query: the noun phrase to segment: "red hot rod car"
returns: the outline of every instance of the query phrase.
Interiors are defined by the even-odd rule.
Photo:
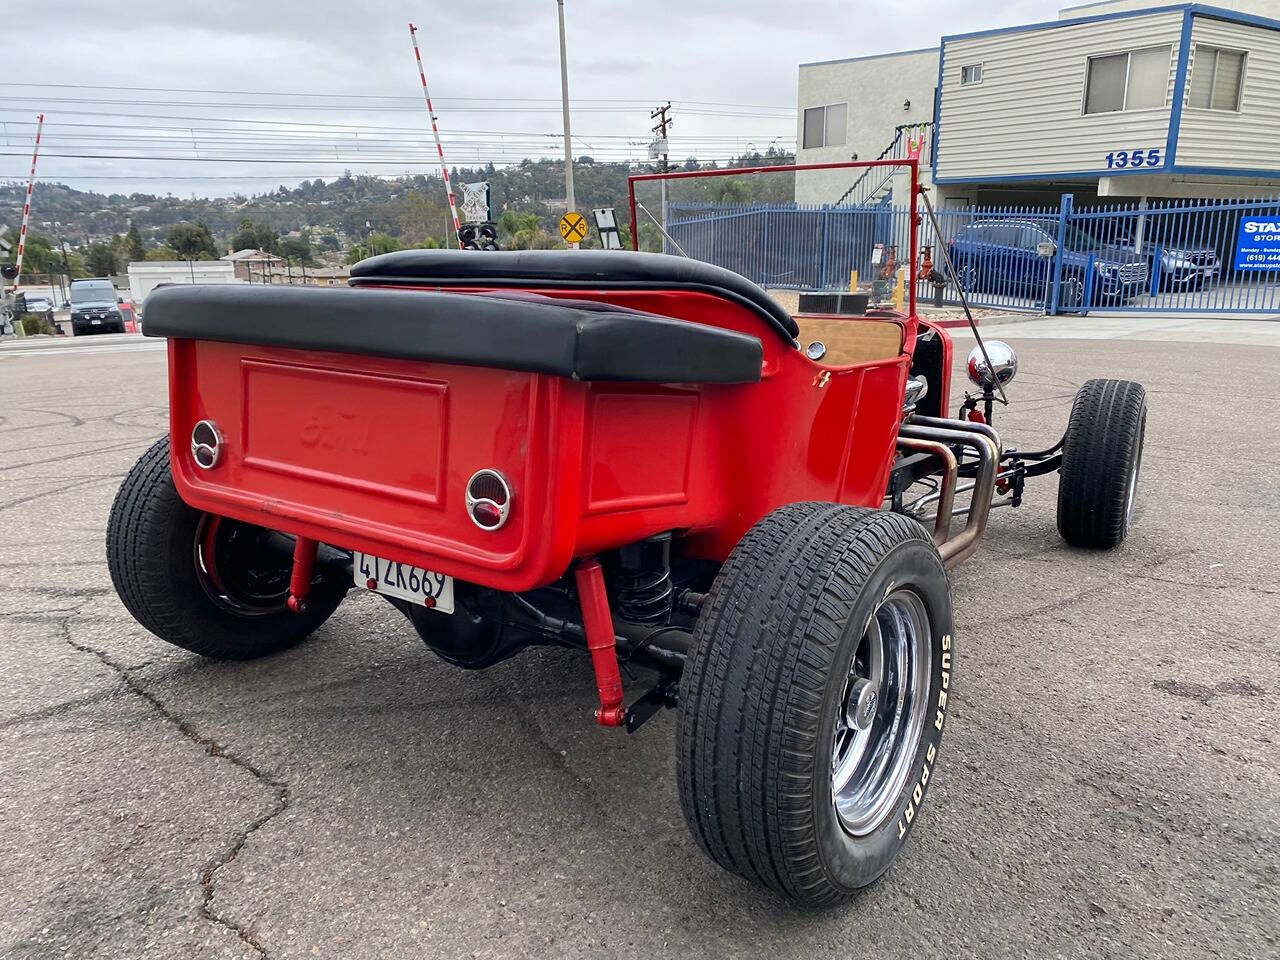
[[[168,338],[171,427],[125,478],[110,515],[107,549],[113,583],[132,616],[160,638],[210,658],[246,659],[282,651],[317,629],[353,587],[384,594],[440,657],[463,668],[485,668],[533,644],[560,644],[589,654],[598,688],[597,723],[632,730],[665,706],[677,708],[679,802],[696,841],[721,866],[802,902],[832,903],[883,874],[915,822],[938,758],[955,651],[947,569],[975,550],[993,502],[1017,503],[1027,477],[1060,470],[1059,527],[1069,543],[1109,548],[1125,537],[1132,514],[1146,408],[1141,386],[1124,381],[1089,381],[1078,394],[1064,441],[1045,452],[1008,450],[969,396],[959,418],[947,418],[952,345],[946,333],[906,311],[851,318],[791,316],[760,288],[724,268],[664,254],[570,251],[472,253],[421,250],[387,254],[356,265],[350,289],[172,286],[151,295],[145,334]],[[1011,350],[991,343],[970,364],[987,404],[1016,366]],[[649,678],[638,691],[624,689],[621,665]]]

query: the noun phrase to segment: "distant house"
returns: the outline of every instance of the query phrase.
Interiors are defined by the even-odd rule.
[[[229,254],[221,259],[233,263],[236,279],[252,282],[269,282],[271,275],[280,273],[284,262],[282,258],[259,249],[246,248]]]
[[[305,282],[317,285],[328,286],[345,286],[350,278],[350,266],[324,266],[305,269]]]

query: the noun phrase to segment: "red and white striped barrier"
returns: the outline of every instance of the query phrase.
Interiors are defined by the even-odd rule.
[[[28,185],[26,193],[16,258],[16,274],[13,281],[13,290],[17,290],[21,275],[26,235],[27,235],[38,154],[42,130],[44,115],[40,114],[38,118],[32,161]]]
[[[443,178],[445,185],[455,233],[460,249],[464,249],[460,233],[460,225],[452,186],[447,166],[445,162],[436,120],[428,90],[425,74],[416,38],[417,27],[410,22],[409,27],[425,100],[427,105]]]

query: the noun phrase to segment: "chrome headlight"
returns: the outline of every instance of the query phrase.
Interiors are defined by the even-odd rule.
[[[984,358],[982,346],[975,346],[968,355],[967,364],[968,377],[975,385],[983,387],[1008,384],[1015,377],[1018,367],[1018,363],[1015,351],[1005,342],[997,340],[985,341],[986,355]],[[990,366],[986,361],[988,356],[990,360]]]

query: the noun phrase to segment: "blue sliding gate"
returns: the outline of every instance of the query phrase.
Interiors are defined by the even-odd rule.
[[[974,306],[1053,313],[1123,312],[1280,314],[1280,199],[1161,201],[1079,207],[1068,194],[1056,207],[1012,206],[936,210],[940,237],[921,209],[918,245],[931,254],[935,279],[917,279],[917,298],[924,303],[937,300],[940,279],[942,303],[959,303],[958,284]],[[904,264],[908,244],[909,210],[886,203],[845,207],[784,204],[670,204],[667,213],[667,233],[686,255],[727,267],[766,287],[811,290],[847,290],[851,271],[865,284]],[[955,275],[945,277],[940,245],[950,253]]]

